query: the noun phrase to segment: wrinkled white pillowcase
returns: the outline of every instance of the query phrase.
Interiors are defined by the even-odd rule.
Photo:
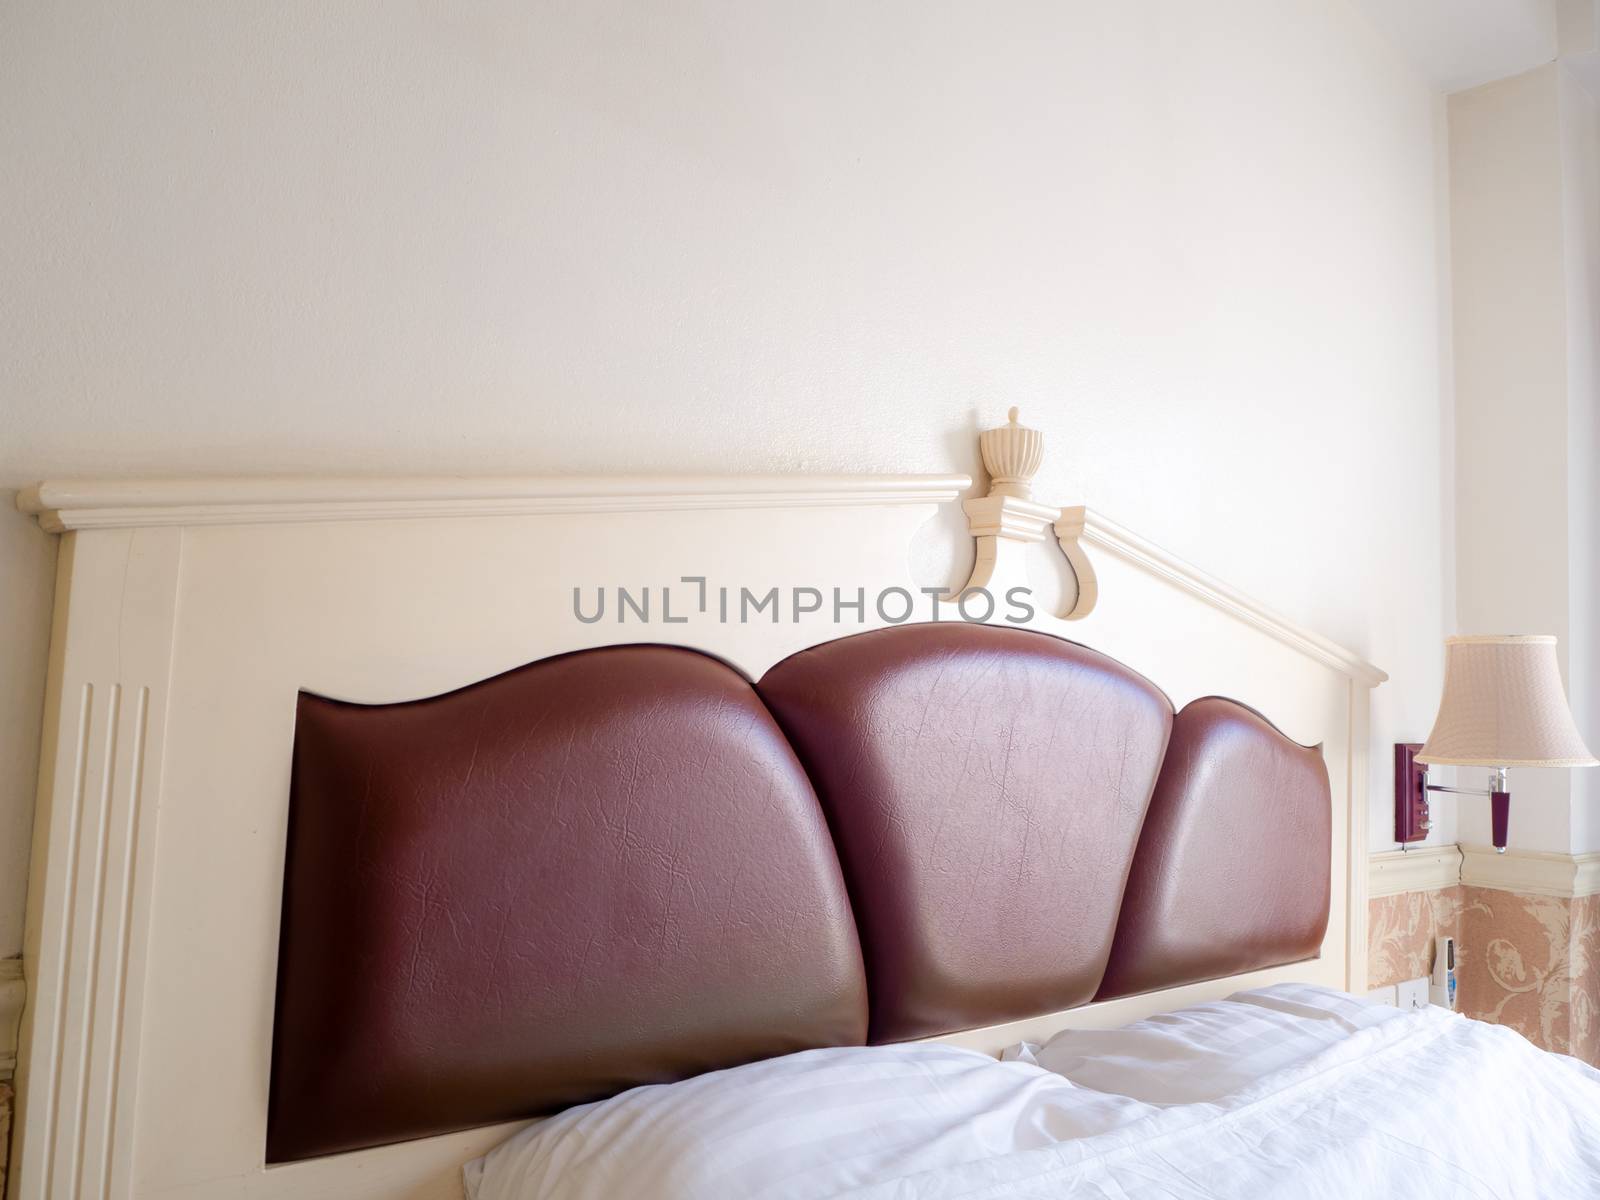
[[[673,1084],[638,1087],[611,1099],[571,1109],[524,1130],[463,1170],[468,1200],[619,1200],[624,1197],[682,1200],[736,1197],[746,1200],[812,1200],[926,1171],[1048,1145],[1116,1128],[1157,1110],[1129,1099],[1079,1088],[1038,1067],[949,1046],[923,1044],[814,1050],[711,1073]]]
[[[1272,1072],[1300,1062],[1368,1026],[1403,1015],[1397,1009],[1331,989],[1302,984],[1279,984],[1144,1019],[1113,1030],[1063,1030],[1041,1046],[1024,1043],[1006,1050],[1002,1059],[1037,1064],[1081,1086],[1159,1106],[1217,1101]]]

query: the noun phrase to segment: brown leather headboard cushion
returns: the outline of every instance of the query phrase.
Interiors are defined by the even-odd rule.
[[[1171,726],[1171,705],[1153,684],[1102,654],[1057,638],[1026,631],[952,622],[885,629],[819,645],[774,666],[757,686],[804,761],[826,810],[849,885],[866,958],[874,1042],[910,1039],[1071,1007],[1090,1001],[1101,981],[1126,877]]]
[[[1328,923],[1331,804],[1329,781],[1321,748],[1298,746],[1256,712],[1230,700],[1210,696],[1190,703],[1175,718],[1170,744],[1140,840],[1099,1000],[1138,993],[1316,957]]]
[[[295,739],[267,1144],[269,1162],[297,1159],[550,1111],[648,1083],[817,1046],[916,1039],[1315,956],[1328,918],[1331,804],[1323,759],[1231,700],[1199,699],[1177,715],[1152,683],[1100,653],[1043,633],[955,622],[884,629],[819,645],[779,663],[755,686],[715,658],[661,645],[612,647],[551,658],[436,699],[370,707],[301,695]]]
[[[810,783],[772,718],[743,676],[716,660],[684,649],[631,645],[552,658],[436,699],[370,708],[302,695],[297,720],[266,1158],[297,1159],[544,1112],[648,1083],[811,1047],[862,1043],[868,1029],[862,960],[839,863]]]

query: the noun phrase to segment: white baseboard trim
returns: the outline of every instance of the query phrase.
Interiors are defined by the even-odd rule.
[[[19,1025],[25,997],[25,986],[20,958],[0,959],[0,1082],[10,1081],[15,1073]]]
[[[1368,898],[1374,898],[1415,891],[1427,891],[1455,885],[1461,881],[1462,853],[1456,844],[1375,853],[1370,856]]]
[[[1535,895],[1565,898],[1576,898],[1600,894],[1600,853],[1571,854],[1512,850],[1500,855],[1492,847],[1471,845],[1462,847],[1461,883],[1471,886]]]

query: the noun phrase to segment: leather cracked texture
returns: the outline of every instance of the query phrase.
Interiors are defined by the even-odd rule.
[[[951,623],[891,628],[833,641],[798,653],[768,671],[758,687],[806,765],[829,818],[852,897],[866,957],[874,1043],[907,1040],[1073,1007],[1093,999],[1111,946],[1124,884],[1171,726],[1172,706],[1153,684],[1105,655],[1064,640],[1023,630]]]
[[[1190,702],[1175,718],[1171,742],[1140,841],[1111,956],[1097,999],[1110,999],[1312,958],[1319,953],[1330,913],[1331,792],[1321,748],[1299,746],[1252,709],[1225,698],[1209,697]]]
[[[733,669],[696,651],[629,645],[548,659],[448,695],[402,705],[358,706],[302,694],[297,721],[267,1143],[267,1161],[298,1159],[556,1110],[624,1089],[808,1048],[861,1043],[867,1026],[861,954],[835,852],[808,778],[749,683]]]
[[[1177,713],[1151,682],[1099,652],[1043,633],[953,622],[888,628],[818,645],[776,664],[757,685],[717,659],[683,648],[632,644],[563,654],[429,700],[367,706],[302,694],[297,710],[268,1113],[266,1161],[291,1161],[555,1111],[625,1089],[809,1048],[903,1040],[972,1028],[1315,956],[1328,921],[1331,801],[1321,750],[1297,745],[1244,705],[1208,697]]]

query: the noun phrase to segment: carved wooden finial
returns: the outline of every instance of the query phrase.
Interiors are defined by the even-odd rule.
[[[1092,564],[1079,544],[1086,512],[1082,507],[1064,510],[1034,500],[1030,484],[1043,462],[1043,433],[1019,424],[1019,407],[1009,408],[1007,424],[981,432],[979,439],[982,460],[992,482],[987,495],[963,503],[976,544],[975,564],[964,591],[1027,583],[1026,570],[1020,556],[1026,544],[1055,539],[1077,578],[1078,590],[1071,608],[1059,615],[1065,620],[1081,619],[1092,611],[1098,598],[1098,584]]]
[[[1013,406],[1009,411],[1007,424],[983,432],[980,436],[980,451],[985,466],[991,477],[990,495],[1001,495],[1027,499],[1031,497],[1031,480],[1042,464],[1043,450],[1043,434],[1039,431],[1018,424],[1019,409]]]

